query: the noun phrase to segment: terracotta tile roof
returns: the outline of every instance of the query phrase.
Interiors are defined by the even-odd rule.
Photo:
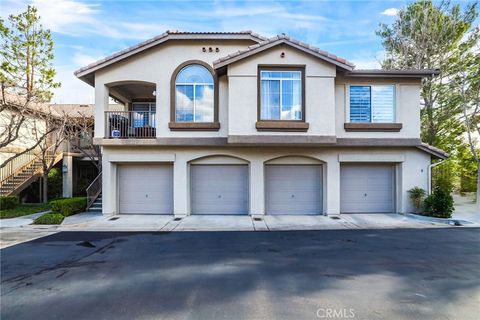
[[[398,76],[405,77],[429,77],[437,75],[441,72],[437,69],[393,69],[389,70],[385,69],[357,69],[345,73],[346,76],[367,77],[387,76],[400,77]]]
[[[117,61],[122,58],[149,48],[155,45],[171,39],[204,39],[202,38],[211,39],[244,39],[247,37],[252,40],[260,42],[266,40],[263,36],[248,30],[247,31],[231,32],[186,32],[174,30],[169,30],[159,35],[113,54],[90,64],[75,71],[74,74],[78,77],[84,76],[89,70],[93,71],[99,67]]]
[[[446,160],[445,159],[449,158],[449,154],[444,151],[440,149],[423,142],[418,146],[416,147],[418,148],[440,159]]]
[[[318,48],[285,35],[278,35],[269,39],[250,46],[244,50],[240,50],[214,61],[215,68],[219,68],[239,60],[243,58],[262,51],[282,43],[288,44],[301,50],[314,55],[318,57],[334,64],[347,70],[353,70],[355,65],[345,59]]]

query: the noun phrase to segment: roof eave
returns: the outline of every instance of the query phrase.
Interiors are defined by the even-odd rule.
[[[435,148],[432,147],[424,143],[420,144],[422,145],[417,146],[417,148],[425,152],[438,159],[443,160],[447,160],[449,157],[448,153],[447,153],[442,150]]]
[[[441,73],[439,70],[351,70],[353,71],[346,72],[344,76],[353,77],[393,77],[414,78],[418,78],[433,77]]]
[[[196,34],[180,33],[165,33],[161,35],[141,43],[137,45],[118,52],[111,55],[88,66],[79,69],[74,72],[75,76],[88,84],[93,85],[93,84],[86,80],[82,79],[84,77],[98,70],[143,51],[170,40],[250,40],[258,43],[265,39],[254,33],[221,34],[207,33],[204,34],[200,33]]]
[[[241,60],[281,44],[286,44],[297,49],[315,56],[325,61],[333,64],[342,69],[346,71],[352,71],[354,68],[354,66],[346,63],[342,63],[334,59],[307,48],[296,43],[283,38],[279,39],[250,50],[246,50],[237,54],[233,55],[229,58],[217,60],[213,63],[215,69],[220,69]]]

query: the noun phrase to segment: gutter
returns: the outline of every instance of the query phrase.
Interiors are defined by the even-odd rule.
[[[428,176],[428,193],[426,194],[430,195],[432,192],[432,169],[437,166],[445,162],[446,160],[447,159],[442,159],[442,160],[436,163],[431,164],[429,165],[427,170]]]

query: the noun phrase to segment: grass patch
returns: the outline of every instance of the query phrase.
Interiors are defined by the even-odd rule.
[[[34,203],[36,204],[20,204],[14,208],[10,209],[0,210],[0,219],[11,218],[18,217],[35,213],[42,212],[50,210],[50,208],[49,204],[38,203],[40,204]]]
[[[46,213],[34,220],[33,224],[52,225],[56,225],[61,224],[64,219],[64,217],[62,214],[58,213]]]

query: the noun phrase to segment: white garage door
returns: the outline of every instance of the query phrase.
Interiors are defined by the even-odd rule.
[[[389,164],[345,164],[341,166],[341,213],[389,213],[394,212],[394,166]]]
[[[120,165],[118,169],[119,193],[119,209],[120,213],[129,214],[173,214],[173,166],[165,164],[160,165],[142,164],[130,164],[128,165]]]
[[[248,214],[249,191],[248,184],[248,165],[191,165],[191,201],[193,214]]]
[[[266,214],[320,214],[322,211],[322,165],[265,165],[265,180]]]

